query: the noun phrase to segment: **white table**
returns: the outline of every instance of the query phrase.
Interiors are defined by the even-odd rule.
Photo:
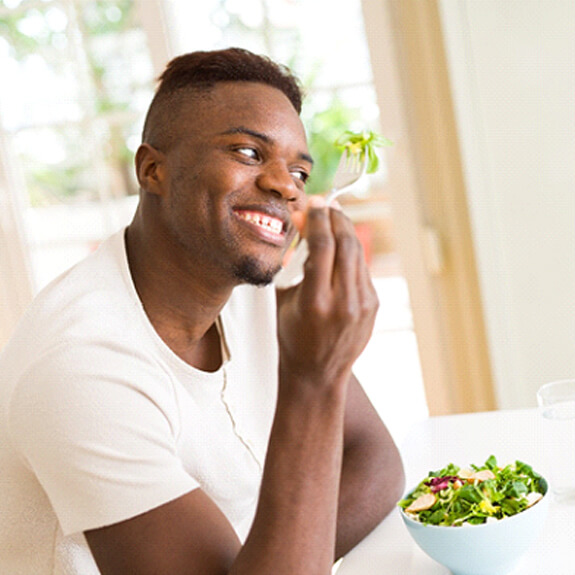
[[[507,464],[518,459],[528,463],[545,476],[546,472],[543,452],[540,417],[536,409],[500,411],[430,418],[413,426],[401,448],[409,488],[413,487],[431,470],[439,469],[449,462],[464,466],[474,463],[482,463],[493,453],[500,463]],[[345,557],[336,575],[448,575],[449,571],[430,558],[413,542],[396,509],[378,528]],[[514,575],[575,575],[575,506],[560,506],[552,502],[547,520],[540,537],[524,557]]]

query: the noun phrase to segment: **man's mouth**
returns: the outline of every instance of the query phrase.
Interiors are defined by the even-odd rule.
[[[287,227],[283,220],[277,217],[272,216],[259,211],[249,210],[234,210],[234,213],[241,219],[261,231],[261,234],[264,239],[269,240],[276,244],[283,244],[285,240],[286,230]]]

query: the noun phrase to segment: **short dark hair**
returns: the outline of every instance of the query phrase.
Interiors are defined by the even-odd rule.
[[[255,54],[242,48],[230,48],[221,50],[192,52],[177,57],[170,61],[159,79],[159,84],[149,108],[144,125],[142,140],[156,147],[168,147],[174,119],[184,100],[183,96],[188,96],[192,93],[200,94],[209,92],[218,82],[250,82],[266,84],[282,91],[290,101],[299,115],[301,113],[303,94],[299,81],[286,66],[277,63],[265,56]]]

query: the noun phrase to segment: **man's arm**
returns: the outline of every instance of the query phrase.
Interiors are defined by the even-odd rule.
[[[348,391],[345,420],[343,465],[340,489],[337,531],[336,558],[343,556],[377,526],[393,508],[403,493],[405,479],[402,462],[396,445],[356,378],[352,375]]]

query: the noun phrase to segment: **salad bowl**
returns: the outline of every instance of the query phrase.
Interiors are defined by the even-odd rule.
[[[506,467],[507,476],[502,479],[497,471],[504,471],[497,467],[493,455],[490,459],[495,472],[494,477],[486,476],[491,483],[482,485],[486,479],[458,478],[459,469],[451,464],[439,472],[432,473],[407,495],[400,503],[402,518],[411,536],[422,550],[433,559],[448,568],[453,575],[509,575],[513,573],[524,554],[540,533],[545,521],[549,505],[546,480],[526,466],[533,474],[527,491],[518,486],[519,480],[513,474],[522,478],[524,474],[515,472],[515,465]],[[485,497],[473,509],[449,514],[443,510],[449,506],[443,504],[440,499],[458,501],[446,491],[453,488],[457,477],[463,486],[469,486],[468,491],[476,490]],[[412,510],[427,506],[421,492],[436,496],[438,503],[423,512]],[[430,488],[445,486],[445,473],[447,469],[451,485],[444,489],[445,493],[433,492]],[[521,505],[511,502],[507,508],[502,493],[512,494],[509,500],[520,501]],[[474,467],[479,476],[488,469],[487,463],[482,468]],[[448,518],[442,526],[438,518],[441,514]],[[415,496],[422,503],[413,505]],[[464,514],[473,521],[461,520]],[[510,514],[501,512],[501,506]],[[462,489],[461,485],[454,490]]]

